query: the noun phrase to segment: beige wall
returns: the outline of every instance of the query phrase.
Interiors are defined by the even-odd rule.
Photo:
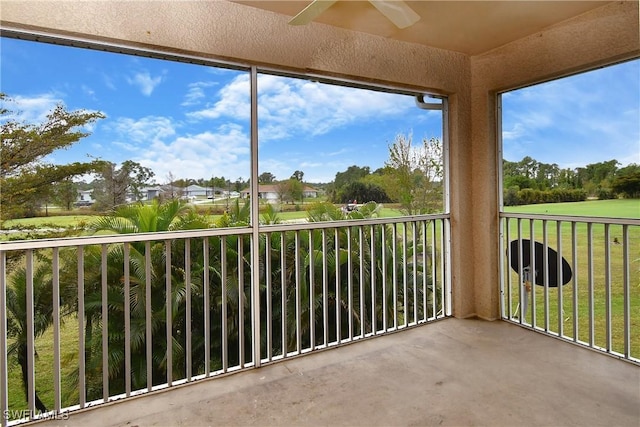
[[[511,89],[632,58],[640,56],[640,42],[638,2],[616,2],[584,14],[563,24],[502,47],[484,55],[471,58],[472,88],[471,92],[472,106],[471,117],[472,133],[471,142],[473,179],[471,183],[473,214],[468,218],[473,230],[474,283],[475,299],[474,309],[477,316],[488,319],[499,318],[499,293],[497,285],[499,278],[498,237],[498,201],[497,184],[498,147],[494,142],[497,138],[496,127],[497,113],[496,109],[497,93],[506,89]]]
[[[638,38],[638,2],[619,2],[593,11],[562,25],[478,57],[396,41],[321,25],[298,27],[286,26],[286,17],[232,3],[204,1],[102,2],[47,2],[2,0],[0,14],[3,26],[136,47],[143,47],[256,65],[265,65],[297,72],[318,74],[405,87],[450,95],[450,133],[452,241],[452,271],[455,315],[459,317],[478,316],[489,319],[498,318],[498,250],[497,163],[495,94],[497,90],[514,87],[562,75],[585,68],[639,55]]]

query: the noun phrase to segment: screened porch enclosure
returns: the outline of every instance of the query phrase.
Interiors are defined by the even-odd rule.
[[[640,57],[639,2],[467,2],[465,9],[455,2],[406,2],[424,17],[414,29],[398,30],[388,23],[373,26],[380,14],[367,2],[337,2],[336,8],[370,11],[352,23],[339,22],[340,12],[304,26],[288,26],[289,19],[309,2],[47,2],[14,0],[2,2],[2,36],[181,60],[202,65],[218,63],[243,74],[249,131],[244,137],[251,197],[249,221],[237,227],[0,243],[0,405],[2,426],[27,423],[47,425],[125,424],[326,425],[638,425],[640,396],[637,241],[640,224],[637,219],[574,217],[505,213],[501,205],[500,93]],[[261,224],[258,194],[261,128],[259,74],[407,97],[427,117],[432,106],[441,117],[443,146],[442,210],[432,214],[284,224]],[[560,287],[551,286],[562,270],[536,272],[534,256],[528,262],[543,283],[527,287],[530,276],[510,265],[512,241],[518,248],[552,247],[571,264],[572,280]],[[18,329],[24,331],[19,341],[7,337]],[[24,285],[20,294],[12,292],[18,279]]]

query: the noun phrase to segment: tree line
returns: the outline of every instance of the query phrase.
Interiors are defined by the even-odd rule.
[[[621,197],[628,198],[640,198],[640,165],[633,163],[624,167],[620,167],[620,163],[615,159],[591,164],[573,169],[569,168],[561,168],[556,164],[546,164],[527,156],[517,162],[503,160],[503,174],[504,204],[508,206],[538,203],[546,203],[580,201],[585,200],[589,197],[601,199],[609,199]]]
[[[418,142],[414,142],[412,134],[398,133],[389,147],[389,156],[383,167],[372,172],[370,167],[353,165],[346,170],[336,174],[334,181],[327,186],[327,195],[332,203],[346,203],[350,201],[374,201],[378,203],[397,203],[405,214],[423,214],[441,212],[443,208],[443,173],[444,169],[441,140],[437,138],[424,138]]]

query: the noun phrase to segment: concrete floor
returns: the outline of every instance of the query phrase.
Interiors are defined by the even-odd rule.
[[[73,413],[65,421],[41,423],[37,425],[104,426],[420,426],[440,425],[447,426],[640,426],[640,367],[499,321],[448,319],[410,330],[264,366],[258,369],[226,376]]]

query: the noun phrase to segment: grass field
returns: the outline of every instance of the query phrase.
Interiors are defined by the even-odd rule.
[[[40,217],[9,220],[5,221],[3,225],[3,229],[8,229],[22,227],[31,227],[54,228],[59,227],[63,228],[70,227],[79,227],[90,223],[100,217],[97,215],[60,215],[58,216]],[[307,217],[307,212],[304,210],[297,211],[293,210],[278,213],[279,218],[284,221],[303,219]],[[393,208],[389,208],[383,207],[380,212],[380,217],[396,217],[402,215],[399,209]],[[213,223],[217,219],[222,215],[207,215]]]
[[[590,239],[588,226],[584,223],[577,223],[574,230],[570,222],[562,222],[558,233],[558,222],[547,221],[545,234],[544,222],[539,220],[533,221],[533,236],[531,236],[531,221],[521,220],[522,238],[543,242],[546,236],[549,248],[562,248],[562,255],[569,263],[573,271],[573,279],[561,289],[535,286],[534,310],[530,307],[526,322],[566,337],[588,343],[596,347],[605,347],[623,355],[627,350],[633,358],[640,358],[640,226],[628,226],[628,247],[629,267],[626,274],[624,268],[623,237],[623,226],[611,224],[608,228],[609,235],[607,240],[604,224],[592,225]],[[640,200],[606,200],[569,203],[547,204],[512,207],[504,210],[509,212],[598,217],[640,218]],[[508,261],[505,265],[505,277],[510,277],[511,287],[505,287],[504,303],[508,314],[515,316],[519,301],[519,281],[516,273],[508,267]],[[505,235],[504,245],[518,237],[518,220],[510,219],[509,224],[509,236]],[[628,310],[630,341],[631,347],[625,350],[625,310]],[[589,265],[589,250],[593,255]]]
[[[516,213],[526,213],[556,215],[569,215],[582,216],[605,217],[628,218],[640,218],[640,199],[618,199],[616,200],[592,200],[580,202],[541,204],[505,207],[505,212]]]

